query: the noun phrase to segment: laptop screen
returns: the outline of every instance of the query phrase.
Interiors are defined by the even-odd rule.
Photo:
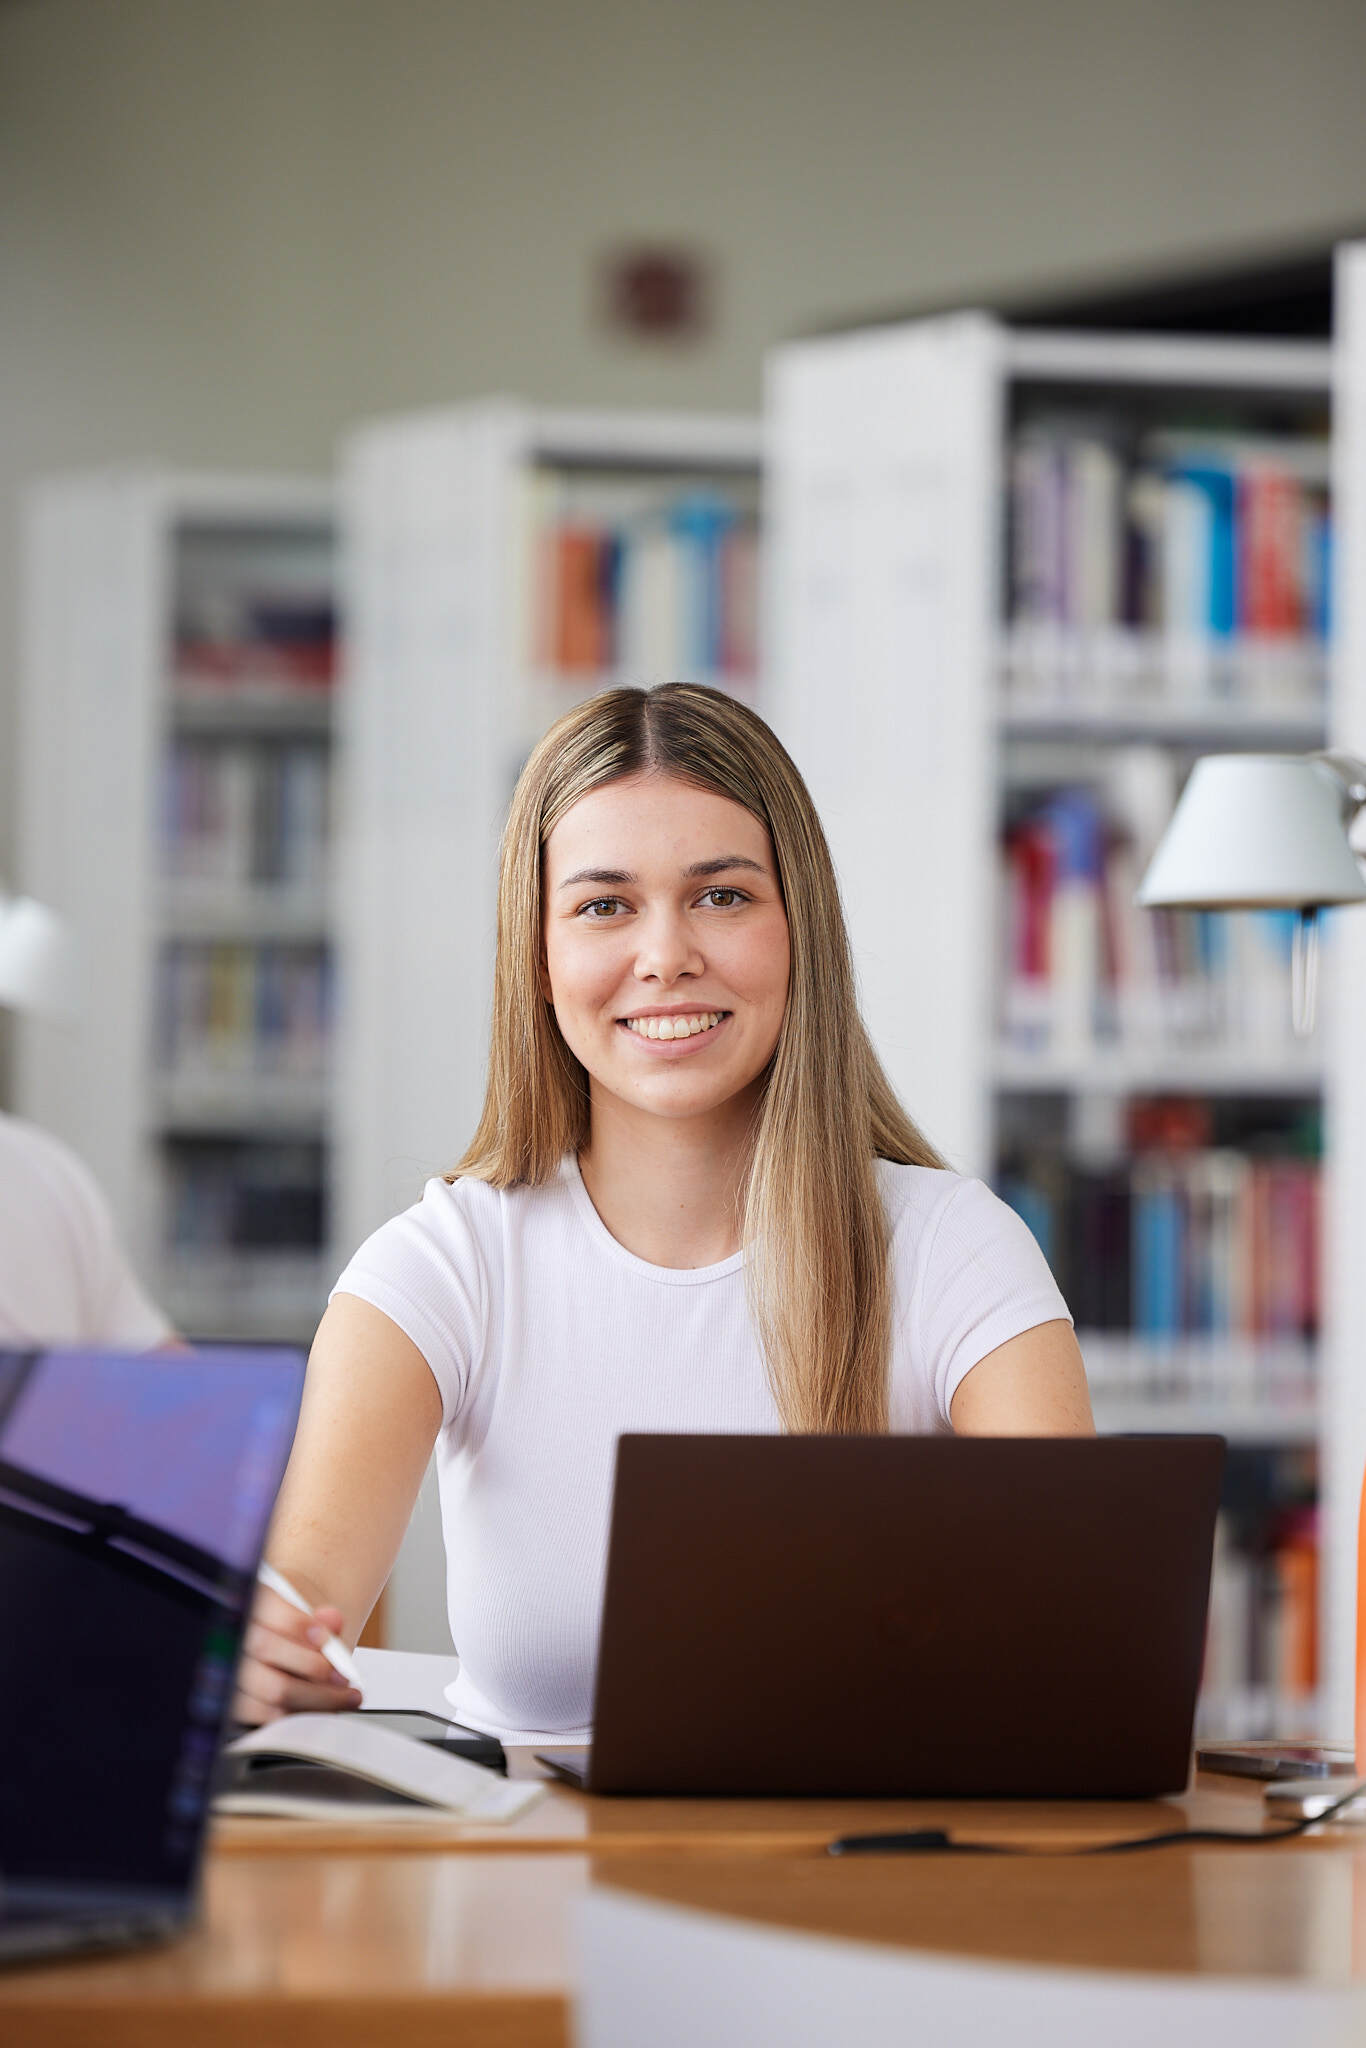
[[[97,1352],[0,1353],[0,1866],[5,1887],[64,1885],[182,1893],[193,1881],[208,1802],[209,1779],[224,1726],[257,1562],[296,1420],[304,1364],[297,1350],[228,1349],[132,1356]]]

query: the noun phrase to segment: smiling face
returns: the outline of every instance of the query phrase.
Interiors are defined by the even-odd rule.
[[[588,1073],[594,1112],[610,1102],[631,1112],[660,1117],[748,1116],[779,1035],[787,998],[790,962],[789,934],[771,843],[764,825],[740,804],[657,771],[606,783],[574,803],[552,830],[544,851],[543,985],[565,1041]]]

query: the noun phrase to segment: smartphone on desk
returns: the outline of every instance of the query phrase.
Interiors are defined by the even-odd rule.
[[[433,1745],[445,1753],[458,1756],[506,1774],[506,1756],[501,1742],[491,1735],[422,1710],[398,1710],[366,1709],[354,1709],[359,1719]]]
[[[1301,1744],[1269,1742],[1206,1744],[1195,1749],[1198,1770],[1266,1781],[1349,1779],[1357,1775],[1353,1752],[1317,1744]]]
[[[1269,1784],[1264,1795],[1268,1812],[1278,1819],[1317,1819],[1346,1795],[1353,1793],[1351,1780],[1300,1779]],[[1366,1781],[1358,1781],[1356,1792],[1334,1819],[1355,1824],[1366,1822]]]

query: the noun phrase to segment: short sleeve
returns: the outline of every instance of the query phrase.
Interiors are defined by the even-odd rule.
[[[1072,1319],[1042,1252],[1025,1222],[980,1180],[962,1180],[942,1205],[919,1275],[914,1320],[920,1354],[932,1373],[935,1398],[941,1417],[947,1422],[953,1396],[971,1368],[999,1345],[1045,1322]]]
[[[440,1392],[444,1427],[458,1418],[475,1368],[483,1352],[488,1318],[489,1288],[479,1245],[457,1192],[463,1185],[434,1178],[428,1185],[420,1202],[374,1231],[351,1259],[331,1292],[354,1295],[382,1311],[408,1336],[428,1363]]]

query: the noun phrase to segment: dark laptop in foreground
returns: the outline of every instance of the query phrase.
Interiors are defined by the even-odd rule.
[[[640,1436],[619,1443],[591,1749],[540,1752],[550,1768],[597,1793],[1145,1798],[1182,1790],[1188,1778],[1225,1443],[1218,1437],[1019,1438]]]
[[[0,1353],[0,1962],[125,1946],[179,1932],[195,1914],[211,1774],[225,1725],[259,1554],[294,1429],[304,1367],[300,1352],[226,1348],[192,1354]]]

